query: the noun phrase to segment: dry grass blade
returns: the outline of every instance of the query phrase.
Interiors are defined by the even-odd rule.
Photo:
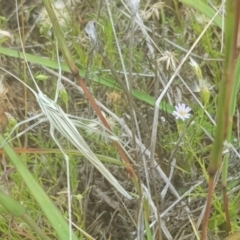
[[[77,149],[83,153],[83,154],[98,170],[119,192],[129,199],[133,199],[122,187],[116,179],[106,168],[91,150],[88,145],[79,133],[73,122],[71,120],[64,112],[59,105],[55,103],[45,95],[39,92],[38,98],[38,102],[42,110],[49,121],[51,125],[52,129],[51,130],[51,134],[54,138],[56,142],[56,138],[54,136],[54,129],[58,130],[61,134],[73,144]]]

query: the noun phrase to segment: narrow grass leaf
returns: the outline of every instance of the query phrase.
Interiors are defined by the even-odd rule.
[[[28,61],[35,64],[39,64],[42,66],[48,67],[54,69],[59,69],[59,66],[57,62],[49,59],[37,56],[31,54],[25,53],[27,61]],[[105,78],[96,76],[92,76],[90,80],[111,88],[112,89],[116,89],[122,91],[122,90],[114,80],[110,78]],[[132,90],[132,95],[137,99],[149,104],[149,105],[154,106],[155,98],[143,92],[136,90]],[[24,59],[24,57],[23,53],[15,50],[2,47],[0,47],[0,54],[2,54],[6,56],[17,58]],[[169,113],[173,113],[172,112],[174,108],[172,105],[162,101],[160,105],[160,109]],[[69,68],[66,64],[61,64],[61,69],[66,72],[70,73],[71,72]],[[81,70],[79,70],[81,75],[83,76],[85,75],[85,71]]]
[[[58,239],[63,240],[65,240],[69,238],[69,231],[67,222],[65,220],[60,213],[56,207],[52,202],[44,191],[37,182],[19,157],[13,150],[10,146],[6,144],[3,148],[9,157],[12,163],[13,164],[28,188],[33,195],[36,200],[47,218],[56,232],[58,236]],[[1,145],[4,141],[3,137],[0,134],[0,143]],[[77,236],[73,233],[72,239],[74,240],[78,240]]]
[[[2,205],[12,214],[17,217],[21,217],[25,212],[25,211],[24,207],[20,204],[14,199],[11,197],[7,195],[1,190],[0,191],[0,199],[1,205]]]
[[[22,219],[23,221],[27,223],[32,230],[43,240],[49,240],[51,239],[47,237],[43,231],[28,214],[27,214],[25,209],[20,203],[10,196],[9,196],[6,194],[1,190],[0,191],[0,202],[12,215]]]
[[[210,7],[204,3],[202,1],[198,0],[196,4],[196,0],[181,0],[179,1],[189,6],[202,13],[210,19],[213,17],[216,12]],[[222,28],[222,19],[219,15],[214,19],[214,23],[220,28]]]

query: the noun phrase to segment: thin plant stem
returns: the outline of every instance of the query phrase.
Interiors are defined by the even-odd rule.
[[[217,124],[214,142],[210,157],[210,162],[208,170],[209,174],[209,181],[207,205],[203,222],[202,232],[201,236],[201,240],[205,240],[207,237],[207,230],[209,218],[211,210],[212,199],[214,188],[214,179],[216,174],[220,167],[222,160],[222,154],[225,141],[230,141],[230,139],[232,128],[232,121],[233,115],[235,111],[236,101],[236,92],[238,89],[239,81],[236,76],[235,72],[239,72],[239,67],[235,67],[240,65],[240,59],[238,56],[240,44],[239,43],[239,15],[240,5],[239,1],[228,0],[226,3],[225,40],[225,65],[221,83],[219,96],[218,100],[217,115]],[[228,229],[230,232],[231,229],[228,205],[228,201],[226,191],[226,182],[228,163],[228,157],[225,158],[223,173],[224,199],[224,203],[226,215]]]

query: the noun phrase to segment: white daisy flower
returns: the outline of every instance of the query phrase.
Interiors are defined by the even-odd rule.
[[[186,121],[184,120],[190,118],[191,114],[189,113],[191,110],[191,108],[187,106],[183,103],[182,104],[180,103],[176,106],[175,107],[175,112],[174,110],[172,114],[175,116],[176,119],[180,119],[184,121]]]

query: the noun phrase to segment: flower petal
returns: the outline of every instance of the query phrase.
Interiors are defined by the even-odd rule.
[[[191,114],[190,115],[191,108],[186,105],[183,103],[178,103],[175,107],[175,109],[172,114],[173,114],[173,117],[174,115],[176,119],[180,119],[179,118],[183,120],[184,121],[186,119],[190,118]]]
[[[191,108],[187,106],[185,109],[185,110],[187,113],[191,111]]]

